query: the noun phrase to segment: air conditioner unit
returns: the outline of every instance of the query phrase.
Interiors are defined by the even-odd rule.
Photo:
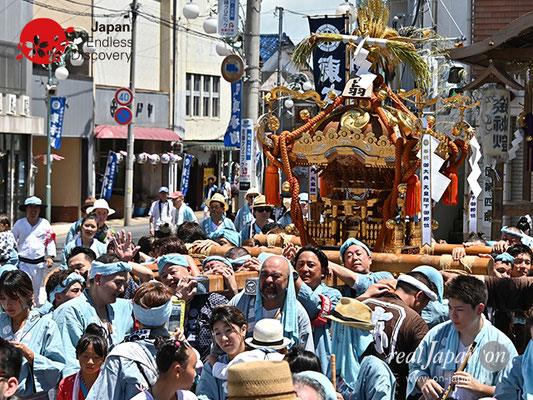
[[[16,115],[17,103],[17,96],[14,94],[7,94],[6,97],[6,112],[7,114]]]
[[[20,95],[22,96],[19,96],[18,108],[19,114],[25,116],[29,116],[31,115],[30,106],[30,100],[29,96],[25,95]]]

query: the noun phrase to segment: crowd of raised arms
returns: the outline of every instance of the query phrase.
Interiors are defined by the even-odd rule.
[[[323,251],[311,245],[299,248],[289,243],[279,256],[262,251],[256,259],[248,250],[259,245],[254,234],[281,233],[292,222],[288,208],[269,205],[264,196],[251,188],[246,194],[246,201],[233,220],[227,215],[232,190],[217,189],[212,176],[205,188],[204,217],[200,225],[181,192],[170,193],[166,187],[161,187],[158,200],[152,203],[147,234],[134,244],[130,233],[112,231],[106,220],[114,212],[105,200],[87,199],[83,207],[84,217],[72,225],[61,255],[56,255],[55,236],[49,222],[39,216],[46,206],[38,197],[29,197],[20,208],[27,215],[12,225],[7,217],[0,215],[0,399],[194,400],[264,400],[441,399],[471,400],[484,398],[533,400],[533,278],[531,274],[532,251],[526,244],[532,223],[528,215],[520,219],[517,226],[502,229],[501,239],[491,242],[477,235],[453,251],[452,258],[461,259],[471,245],[492,246],[494,261],[486,275],[457,274],[422,265],[396,277],[386,271],[374,271],[370,247],[352,237],[340,247],[340,265],[331,262]],[[256,271],[241,291],[236,278],[244,271]],[[205,283],[216,278],[224,282],[223,290],[212,292]],[[223,255],[205,255],[212,246],[224,247]],[[305,216],[309,198],[303,193],[298,198]]]

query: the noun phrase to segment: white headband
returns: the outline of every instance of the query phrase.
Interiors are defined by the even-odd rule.
[[[436,301],[438,297],[433,291],[428,288],[428,286],[414,277],[406,274],[400,276],[397,280],[398,282],[402,282],[402,281],[418,289],[424,293],[431,301]]]

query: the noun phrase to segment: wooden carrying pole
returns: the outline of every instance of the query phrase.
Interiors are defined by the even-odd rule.
[[[283,243],[282,237],[277,234],[255,234],[254,239],[258,240],[262,246],[269,246],[269,240],[274,242],[273,244],[277,247],[281,247]],[[288,235],[288,240],[289,238],[291,243],[297,246],[301,246],[301,242],[300,237],[296,236]]]
[[[427,253],[428,254],[438,255],[447,254],[452,254],[453,248],[464,247],[467,255],[492,254],[492,247],[488,246],[473,246],[465,247],[461,244],[434,244]]]
[[[464,257],[461,261],[453,261],[450,255],[436,256],[437,255],[409,254],[371,253],[372,259],[371,271],[387,271],[393,273],[405,273],[409,272],[416,267],[422,265],[429,265],[439,270],[446,269],[463,270],[476,275],[488,275],[488,267],[492,267],[493,261],[491,258],[482,258],[471,256]],[[281,255],[284,249],[276,247],[269,248],[263,247],[245,247],[253,258],[264,252]],[[232,246],[218,246],[212,245],[208,250],[209,255],[218,255],[223,256]],[[339,251],[325,250],[324,252],[331,262],[342,265]]]

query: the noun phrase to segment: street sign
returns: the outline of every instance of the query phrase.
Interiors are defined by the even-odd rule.
[[[127,88],[121,88],[116,91],[115,95],[115,99],[119,105],[123,106],[127,106],[131,104],[133,99],[133,95],[131,90]]]
[[[239,4],[239,0],[218,0],[218,14],[219,18],[218,23],[218,34],[223,37],[236,37],[238,33]]]
[[[231,83],[238,81],[242,77],[244,70],[244,64],[242,59],[237,55],[230,55],[225,57],[222,63],[221,67],[221,71],[223,78],[227,81]]]
[[[132,119],[132,112],[129,108],[125,107],[119,107],[115,112],[114,117],[116,122],[121,125],[126,125],[130,123]]]

